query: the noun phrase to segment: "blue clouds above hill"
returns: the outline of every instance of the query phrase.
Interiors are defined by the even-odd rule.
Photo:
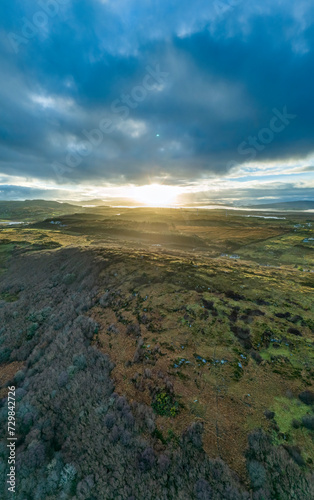
[[[314,105],[312,94],[314,80],[313,55],[314,28],[312,23],[314,6],[307,2],[252,2],[235,0],[214,2],[105,0],[49,0],[22,2],[13,0],[0,5],[0,61],[2,72],[0,91],[0,174],[62,184],[92,185],[102,183],[146,183],[156,179],[165,179],[172,183],[186,183],[200,179],[228,176],[234,165],[246,164],[252,159],[258,165],[305,159],[313,153]],[[269,126],[276,113],[286,114],[294,119],[277,121],[274,130]]]

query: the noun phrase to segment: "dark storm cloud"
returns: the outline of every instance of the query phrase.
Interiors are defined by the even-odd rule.
[[[108,181],[123,183],[127,181],[146,182],[159,176],[168,176],[171,182],[186,182],[210,175],[225,175],[234,161],[240,164],[251,159],[260,162],[290,158],[302,158],[313,152],[313,53],[314,27],[308,23],[314,9],[305,2],[265,2],[257,7],[246,1],[212,2],[171,2],[118,1],[79,1],[43,0],[39,2],[30,1],[25,5],[15,1],[0,6],[2,48],[0,56],[2,75],[0,91],[0,173],[60,182],[93,183]],[[288,123],[276,122],[278,133],[269,129],[275,110],[284,114],[285,105],[288,113],[296,117]],[[40,24],[40,14],[46,5],[47,23],[37,29],[34,23]],[[169,74],[162,78],[152,77],[152,71],[158,72],[158,64],[161,72]],[[148,89],[142,85],[149,74]],[[104,118],[109,120],[105,131]],[[88,144],[87,135],[93,144]]]
[[[314,166],[306,166],[302,168],[299,170],[302,172],[314,172]]]
[[[262,203],[274,203],[282,201],[313,200],[313,188],[301,187],[293,183],[274,183],[269,184],[261,183],[259,185],[247,187],[235,186],[231,188],[227,186],[219,191],[219,193],[212,191],[204,191],[196,193],[192,193],[181,195],[177,198],[177,202],[184,205],[207,205],[211,203],[220,203],[233,204],[236,206],[242,206],[248,204],[257,204],[258,199]]]
[[[44,199],[55,200],[57,199],[64,200],[64,192],[56,189],[52,189],[48,191],[44,189],[27,187],[18,186],[12,185],[0,185],[0,200],[10,200],[33,199]],[[71,196],[71,192],[66,192],[66,194],[69,198]]]

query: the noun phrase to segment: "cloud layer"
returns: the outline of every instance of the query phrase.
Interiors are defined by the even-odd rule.
[[[313,58],[314,27],[312,23],[314,6],[305,1],[250,2],[237,0],[207,2],[124,0],[83,0],[79,2],[68,0],[49,0],[22,2],[12,0],[8,6],[4,1],[0,7],[0,63],[2,71],[0,90],[0,174],[60,185],[144,184],[159,181],[183,185],[210,178],[228,177],[236,166],[246,166],[253,161],[257,170],[267,164],[304,160],[313,153],[314,103],[312,96],[314,79]]]

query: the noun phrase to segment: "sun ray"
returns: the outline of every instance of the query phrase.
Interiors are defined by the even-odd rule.
[[[158,207],[167,206],[171,206],[175,205],[176,198],[181,192],[180,188],[174,186],[155,184],[148,185],[131,188],[130,196],[136,201],[147,206],[154,206]]]

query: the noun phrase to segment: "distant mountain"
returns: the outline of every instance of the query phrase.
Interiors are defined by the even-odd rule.
[[[1,203],[7,204],[9,203],[16,204],[17,208],[19,206],[30,207],[34,206],[38,207],[41,206],[46,208],[48,207],[60,209],[60,208],[71,207],[73,208],[73,205],[67,202],[51,201],[52,200],[36,199],[29,200],[25,199],[27,200],[21,201],[0,202]]]
[[[0,201],[0,221],[14,221],[27,222],[43,220],[49,217],[55,217],[68,214],[72,214],[76,212],[82,212],[84,209],[79,206],[75,206],[68,203],[62,203],[60,202],[43,200],[39,199],[40,200],[10,201]]]
[[[100,199],[89,199],[87,200],[78,200],[80,201],[74,200],[67,200],[67,203],[72,204],[70,205],[78,206],[82,207],[88,205],[97,205],[95,206],[102,205],[106,205],[106,202]]]
[[[99,199],[90,199],[82,201],[76,202],[69,201],[69,202],[74,204],[75,205],[79,205],[83,207],[94,206],[108,207],[108,208],[112,206],[137,206],[142,204],[138,202],[136,202],[130,198],[120,198],[114,197],[116,198],[109,198],[105,200]]]
[[[111,198],[113,199],[108,199],[104,200],[100,199],[92,199],[76,201],[68,200],[69,203],[74,205],[83,207],[94,206],[109,207],[113,205],[130,205],[134,202],[133,201],[126,198]]]
[[[264,204],[252,205],[247,206],[248,208],[265,209],[287,210],[307,210],[314,209],[314,201],[292,201],[290,202],[268,203]]]
[[[54,207],[58,207],[67,205],[71,205],[68,203],[64,203],[55,201],[40,199],[33,199],[29,200],[27,199],[23,201],[5,200],[0,200],[0,206],[3,207],[5,206],[10,207],[24,207],[35,206]]]

